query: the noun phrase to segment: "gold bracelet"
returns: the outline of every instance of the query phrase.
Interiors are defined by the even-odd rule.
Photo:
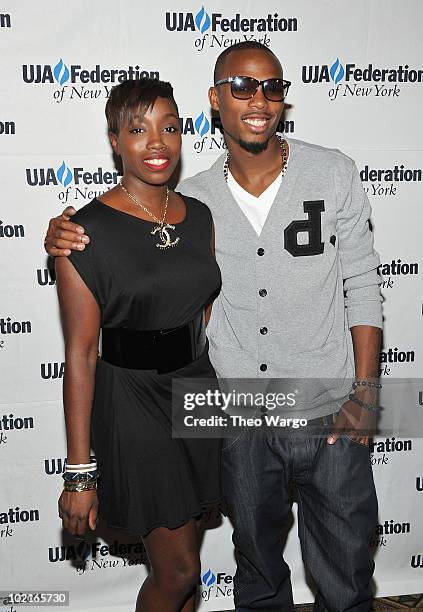
[[[97,488],[97,481],[93,481],[95,482],[80,482],[74,483],[68,482],[64,482],[64,490],[69,491],[76,492],[80,492],[88,490],[93,490]]]

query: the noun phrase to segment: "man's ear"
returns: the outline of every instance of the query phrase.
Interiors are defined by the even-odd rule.
[[[216,111],[219,111],[219,104],[218,95],[215,87],[210,87],[208,93],[209,100],[211,108]]]
[[[120,152],[119,147],[117,135],[113,132],[109,132],[108,137],[109,135],[109,140],[113,149],[114,153],[119,156],[120,156]]]

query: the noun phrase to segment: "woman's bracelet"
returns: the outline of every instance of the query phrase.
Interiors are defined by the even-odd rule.
[[[64,471],[62,477],[64,480],[64,486],[66,490],[77,490],[71,487],[78,485],[86,485],[90,483],[94,483],[97,481],[99,474],[97,467],[97,462],[95,457],[90,456],[91,461],[90,463],[70,464],[65,461]]]
[[[72,470],[76,470],[95,469],[97,466],[97,462],[95,458],[96,457],[91,456],[90,458],[91,462],[90,463],[72,464],[68,463],[66,459],[65,464],[65,471]]]
[[[373,404],[368,404],[359,399],[354,393],[349,394],[349,399],[357,404],[361,407],[371,412],[375,412],[378,408],[377,405]]]
[[[94,470],[89,472],[70,472],[66,471],[62,474],[62,478],[67,482],[91,482],[97,479],[99,475],[99,470]]]
[[[97,488],[97,481],[89,482],[79,482],[73,483],[64,481],[64,490],[74,492],[81,492],[89,490],[93,490]]]
[[[96,469],[97,469],[97,463],[90,464],[85,467],[76,467],[69,465],[65,463],[64,467],[64,471],[75,472],[85,472],[92,471]]]

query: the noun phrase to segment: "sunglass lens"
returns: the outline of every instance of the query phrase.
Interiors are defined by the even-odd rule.
[[[283,100],[286,94],[286,89],[283,80],[279,79],[269,79],[263,84],[264,88],[264,93],[267,98],[272,101],[279,101]]]
[[[232,92],[235,97],[241,99],[248,99],[254,96],[254,95],[257,90],[257,81],[254,79],[246,77],[236,77],[232,83]]]

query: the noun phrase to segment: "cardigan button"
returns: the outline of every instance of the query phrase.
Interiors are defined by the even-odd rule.
[[[264,249],[260,247],[257,251],[257,253],[259,256],[263,256],[264,254]]]
[[[260,334],[265,335],[268,333],[268,329],[267,327],[263,327],[261,328],[260,329]]]
[[[264,372],[266,371],[268,366],[266,365],[268,364],[262,363],[260,366],[260,371]]]
[[[262,298],[263,297],[267,296],[267,290],[263,288],[259,290],[259,294]]]

